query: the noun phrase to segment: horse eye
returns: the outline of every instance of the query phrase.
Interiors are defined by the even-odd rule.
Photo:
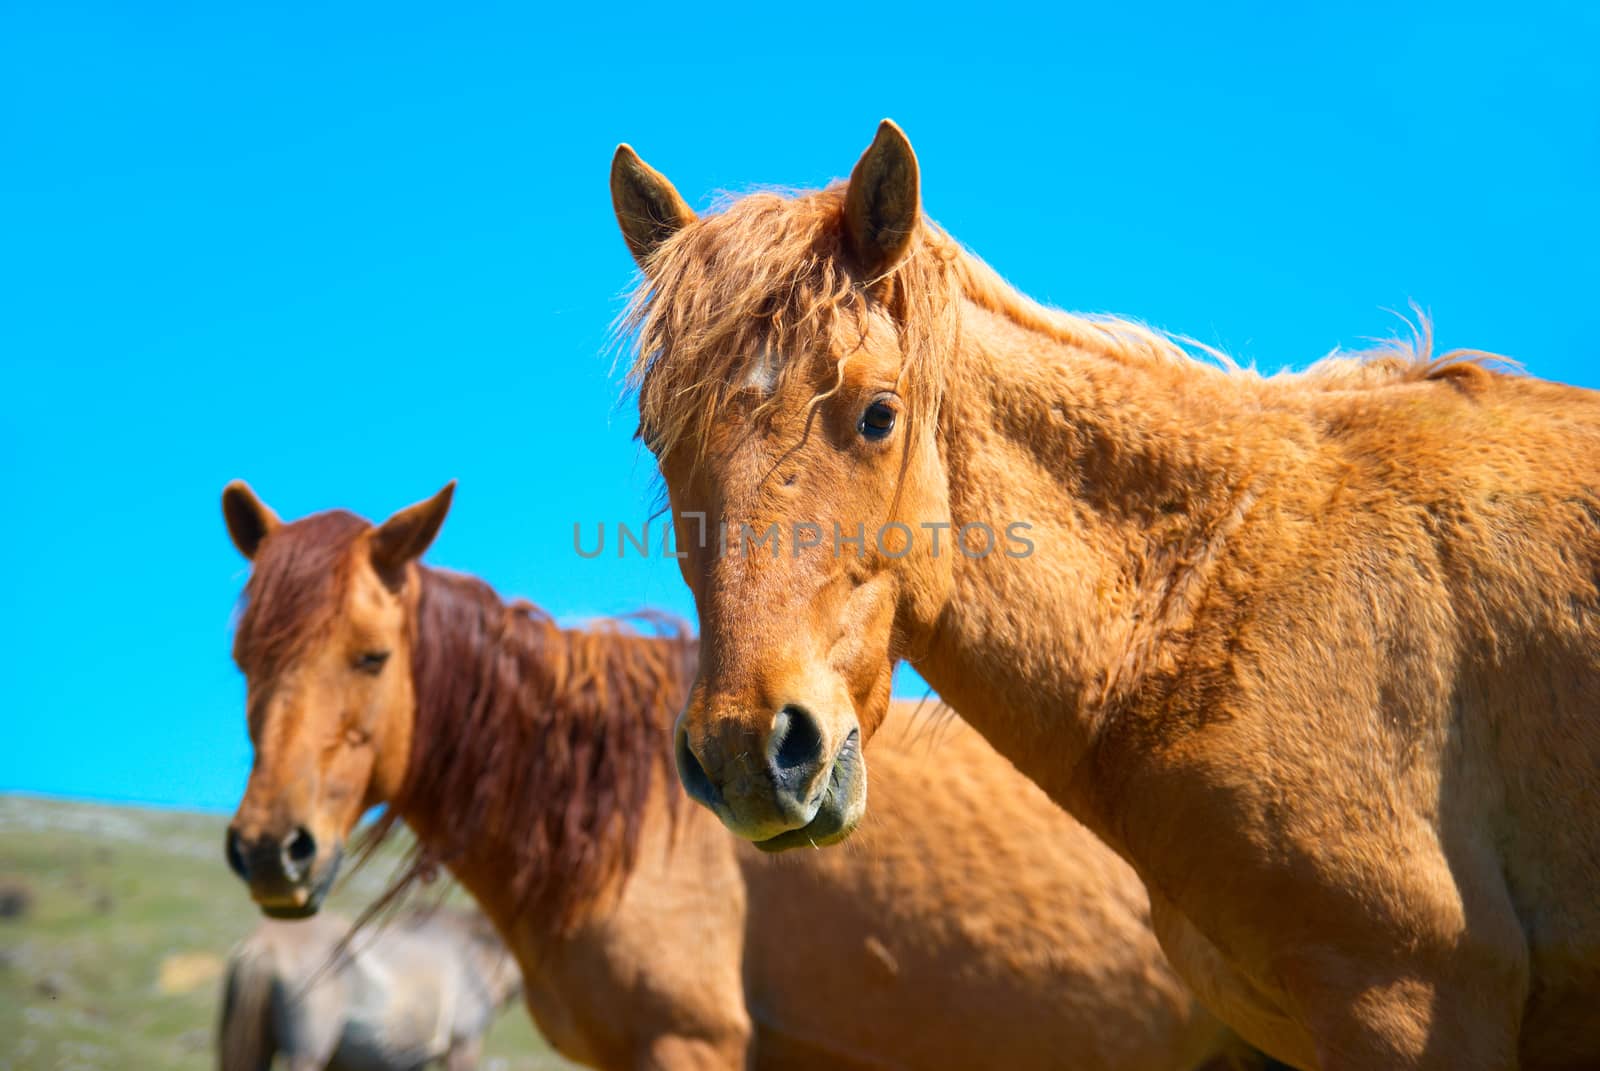
[[[382,670],[390,655],[389,651],[374,651],[361,653],[355,660],[355,667],[358,671],[375,676]]]
[[[893,430],[896,420],[896,410],[889,404],[882,401],[875,401],[866,408],[858,425],[858,430],[863,437],[872,441],[878,441],[887,437]]]

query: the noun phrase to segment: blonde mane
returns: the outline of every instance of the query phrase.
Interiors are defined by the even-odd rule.
[[[639,437],[660,457],[688,442],[704,446],[710,426],[724,411],[730,399],[749,385],[751,367],[759,362],[769,396],[795,375],[830,373],[836,386],[845,363],[864,337],[875,309],[892,319],[905,357],[899,380],[913,420],[936,420],[946,381],[946,366],[960,341],[963,300],[1053,341],[1129,363],[1181,367],[1199,374],[1272,382],[1314,390],[1366,389],[1439,378],[1485,378],[1514,363],[1491,353],[1463,350],[1432,356],[1431,324],[1419,308],[1409,339],[1392,339],[1364,352],[1334,351],[1304,370],[1263,377],[1214,348],[1121,317],[1073,314],[1046,307],[1019,292],[931,221],[921,220],[912,253],[883,277],[863,278],[849,268],[844,221],[846,186],[841,183],[799,196],[762,191],[741,197],[674,234],[652,256],[618,326],[619,338],[633,341],[627,386],[638,395]]]

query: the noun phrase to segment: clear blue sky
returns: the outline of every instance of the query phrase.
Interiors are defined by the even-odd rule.
[[[0,597],[0,788],[231,809],[248,770],[241,683],[229,659],[230,613],[246,571],[224,536],[217,497],[228,479],[246,477],[285,517],[341,505],[377,517],[459,478],[456,509],[429,559],[474,572],[567,618],[652,605],[691,611],[672,563],[576,559],[571,523],[643,519],[649,509],[651,465],[630,443],[632,421],[601,348],[632,267],[612,221],[605,180],[614,143],[628,139],[700,206],[716,191],[766,183],[809,187],[846,174],[882,116],[898,119],[919,150],[927,211],[1029,293],[1069,309],[1122,312],[1198,338],[1269,370],[1392,331],[1408,299],[1432,309],[1441,343],[1510,353],[1538,374],[1600,387],[1600,9],[1593,4],[1303,5],[1051,5],[1054,15],[1007,15],[998,7],[787,6],[760,14],[589,4],[540,15],[527,3],[440,15],[436,5],[139,5],[11,4],[0,17],[0,458],[4,473]]]

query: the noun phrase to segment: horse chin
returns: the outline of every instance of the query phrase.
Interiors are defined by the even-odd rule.
[[[829,800],[807,826],[790,830],[768,839],[754,842],[756,848],[767,853],[777,853],[797,848],[807,847],[820,848],[837,843],[847,838],[856,826],[859,818],[846,818],[843,808],[832,808]]]
[[[320,903],[309,903],[299,907],[261,905],[260,909],[262,914],[268,918],[276,920],[302,920],[315,916],[320,909]]]

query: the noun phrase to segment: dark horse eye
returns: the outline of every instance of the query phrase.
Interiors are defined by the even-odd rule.
[[[361,653],[356,659],[355,668],[362,672],[375,676],[382,670],[390,655],[389,651],[375,651]]]
[[[877,441],[884,439],[892,432],[896,421],[896,410],[884,401],[875,401],[868,406],[861,417],[858,427],[860,434],[868,440]]]

